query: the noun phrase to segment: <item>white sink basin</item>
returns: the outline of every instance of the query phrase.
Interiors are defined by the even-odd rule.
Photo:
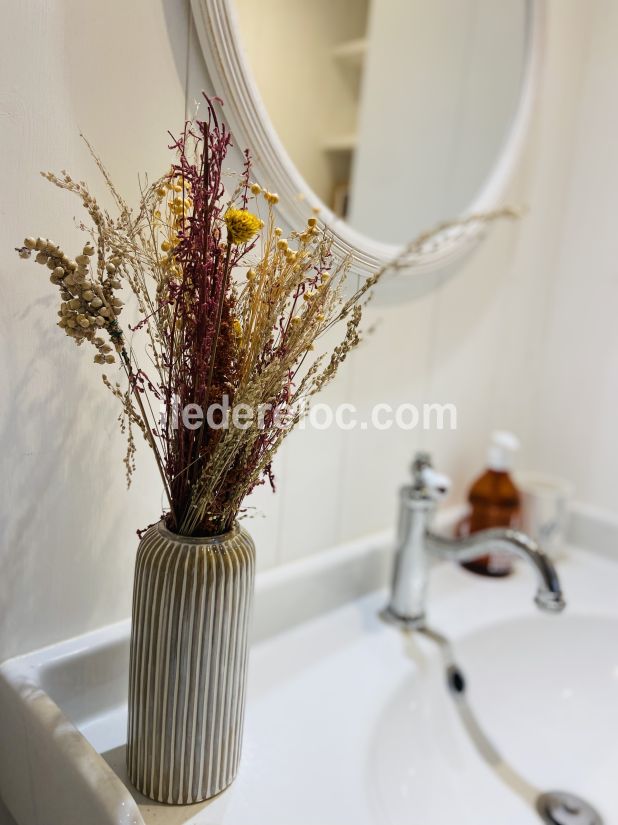
[[[611,617],[566,614],[558,620],[533,616],[505,621],[467,636],[457,643],[457,658],[468,679],[470,701],[480,722],[498,749],[513,767],[543,789],[565,789],[593,802],[606,813],[606,822],[618,821],[618,795],[616,791],[618,762],[618,619]]]
[[[129,789],[124,775],[128,625],[119,625],[5,664],[0,674],[0,768],[12,770],[10,806],[20,825],[150,825],[220,825],[538,825],[538,815],[478,756],[447,690],[441,659],[434,644],[418,635],[408,640],[376,618],[386,595],[379,591],[256,644],[252,650],[244,753],[239,777],[229,790],[210,803],[173,809],[150,802]],[[563,616],[540,616],[533,605],[534,578],[523,566],[509,580],[487,581],[448,565],[432,572],[431,623],[453,640],[456,658],[468,680],[470,702],[490,739],[523,777],[544,790],[559,788],[583,795],[599,809],[607,825],[618,822],[618,797],[613,790],[618,769],[618,610],[614,607],[618,590],[618,564],[576,550],[559,566],[569,607]],[[26,740],[32,773],[26,777],[19,756]]]

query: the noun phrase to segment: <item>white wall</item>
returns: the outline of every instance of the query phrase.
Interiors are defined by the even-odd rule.
[[[378,400],[451,400],[459,406],[459,432],[438,437],[397,432],[293,433],[277,465],[279,493],[273,497],[264,487],[254,499],[266,515],[251,522],[262,569],[393,523],[397,485],[405,476],[413,450],[421,444],[433,448],[441,467],[454,476],[456,497],[481,464],[488,431],[498,425],[518,429],[526,445],[524,463],[567,473],[579,484],[580,497],[618,510],[612,428],[617,335],[610,313],[614,305],[612,201],[618,165],[610,150],[618,138],[611,90],[618,77],[618,59],[610,46],[618,12],[608,0],[551,0],[548,55],[540,112],[527,156],[513,185],[511,199],[532,205],[525,222],[500,227],[460,274],[434,294],[410,305],[371,309],[371,320],[382,320],[376,332],[351,359],[327,398],[368,405]],[[27,234],[41,232],[68,244],[80,237],[70,224],[77,205],[36,176],[39,169],[67,169],[93,182],[97,175],[77,135],[81,128],[99,149],[120,187],[134,195],[137,169],[156,174],[167,164],[166,131],[180,127],[186,106],[208,82],[185,7],[174,0],[111,0],[95,7],[81,0],[5,3],[0,75],[2,214],[0,222],[0,330],[3,364],[0,414],[2,469],[0,504],[0,659],[128,616],[136,531],[159,514],[159,487],[148,451],[141,448],[136,486],[126,494],[122,471],[123,439],[116,433],[114,399],[108,397],[87,354],[76,350],[53,325],[55,294],[39,269],[18,260],[11,249]],[[555,397],[577,404],[573,414],[555,419]],[[582,428],[578,411],[591,408],[593,424]],[[568,372],[574,363],[578,393],[572,393]]]
[[[556,246],[555,266],[551,270],[547,291],[547,309],[544,345],[539,353],[539,384],[532,411],[536,423],[531,443],[540,464],[576,481],[579,499],[614,512],[618,511],[618,440],[615,427],[618,420],[618,227],[618,109],[615,98],[618,79],[618,4],[609,0],[599,0],[587,5],[592,21],[592,34],[587,47],[587,68],[581,82],[581,104],[573,133],[573,148],[568,166],[568,181],[563,198],[564,212]]]
[[[144,449],[135,487],[127,496],[121,475],[123,446],[114,421],[119,410],[105,391],[90,355],[69,344],[55,325],[57,297],[43,270],[18,259],[13,249],[30,233],[47,235],[72,248],[83,244],[83,235],[73,226],[73,215],[82,217],[79,203],[40,178],[40,169],[70,169],[76,177],[98,182],[97,171],[78,135],[81,129],[99,149],[119,185],[134,199],[138,190],[136,169],[156,174],[168,167],[167,129],[182,126],[185,106],[188,19],[175,11],[176,1],[116,0],[97,5],[79,0],[28,0],[22,3],[4,3],[0,74],[2,215],[0,221],[0,329],[3,382],[0,392],[0,436],[2,463],[0,498],[0,659],[127,615],[136,527],[151,523],[159,505],[159,485]]]

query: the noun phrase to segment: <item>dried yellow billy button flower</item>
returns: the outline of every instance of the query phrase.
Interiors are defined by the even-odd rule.
[[[235,244],[241,244],[246,243],[252,239],[259,231],[262,227],[263,223],[258,217],[246,210],[233,208],[229,208],[224,215],[224,219],[227,227],[229,240]]]

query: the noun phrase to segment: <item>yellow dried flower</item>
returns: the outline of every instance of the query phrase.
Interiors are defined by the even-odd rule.
[[[231,242],[237,244],[248,243],[259,231],[263,225],[262,221],[256,216],[247,210],[231,208],[225,213],[224,218],[228,232],[228,236]]]
[[[239,338],[242,337],[242,325],[239,319],[235,318],[233,321],[233,332],[235,336]]]

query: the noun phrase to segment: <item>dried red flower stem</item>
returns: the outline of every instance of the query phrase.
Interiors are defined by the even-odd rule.
[[[44,175],[58,186],[79,196],[92,221],[91,238],[74,261],[47,238],[26,238],[18,253],[50,267],[51,279],[60,291],[59,325],[77,344],[93,344],[97,364],[120,361],[126,388],[104,376],[104,383],[121,404],[121,427],[127,438],[126,471],[129,481],[134,467],[134,428],[139,427],[152,450],[170,506],[166,516],[169,528],[183,535],[214,535],[230,529],[251,489],[267,480],[274,486],[272,458],[285,437],[302,416],[307,402],[334,377],[350,351],[359,344],[362,307],[385,272],[402,266],[426,244],[437,243],[456,224],[487,221],[514,214],[506,210],[445,225],[419,237],[399,258],[373,275],[348,299],[342,292],[350,262],[333,260],[329,235],[312,216],[302,230],[285,239],[275,224],[274,207],[278,197],[251,183],[251,165],[248,151],[235,191],[227,200],[223,180],[223,166],[232,138],[216,114],[219,101],[206,99],[206,118],[185,124],[182,134],[170,142],[175,161],[168,173],[143,191],[137,212],[133,213],[115,189],[101,162],[95,157],[119,209],[115,219],[102,210],[83,182],[75,183],[67,173]],[[219,428],[215,419],[193,429],[174,419],[191,404],[204,410],[226,401],[265,411],[263,428],[255,417],[246,429]],[[139,318],[127,331],[145,340],[144,368],[117,320],[123,307],[117,293],[125,285],[136,300]],[[338,322],[343,328],[342,340],[328,353],[312,356],[313,345]],[[268,211],[258,250],[255,237],[262,224],[248,209],[264,201]],[[233,279],[234,270],[247,267],[246,277],[240,284]],[[165,423],[154,413],[157,403],[163,403]]]

